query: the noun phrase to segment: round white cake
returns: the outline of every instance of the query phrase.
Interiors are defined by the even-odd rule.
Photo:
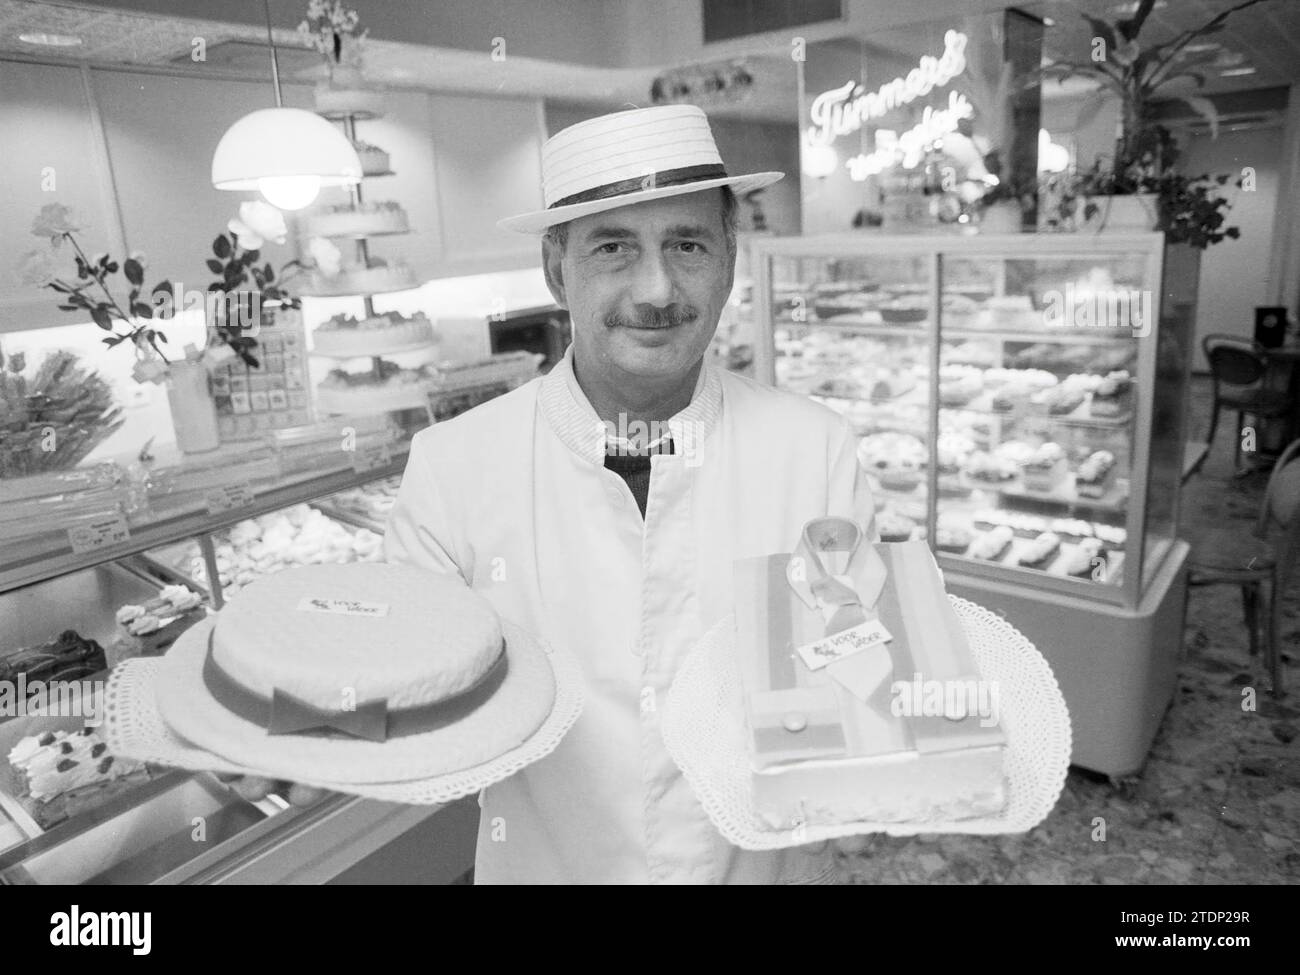
[[[434,343],[433,325],[427,316],[419,312],[409,317],[393,312],[383,314],[359,319],[352,316],[341,314],[328,319],[313,332],[314,352],[320,355],[340,357],[374,356]]]
[[[435,703],[456,696],[479,683],[503,653],[501,624],[489,603],[457,578],[400,565],[354,564],[284,570],[250,585],[218,615],[213,638],[213,661],[249,692],[269,698],[277,689],[319,709],[338,709],[349,694],[354,705],[382,698],[391,710]]]
[[[308,237],[351,237],[360,238],[377,235],[406,233],[409,229],[407,215],[400,205],[393,201],[341,206],[305,215],[302,222],[302,233]]]
[[[337,275],[329,276],[314,271],[312,275],[310,289],[302,293],[309,295],[324,296],[366,295],[408,290],[417,287],[419,283],[410,267],[401,262],[392,264],[363,267],[345,267]]]

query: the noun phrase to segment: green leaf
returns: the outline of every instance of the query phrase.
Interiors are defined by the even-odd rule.
[[[153,306],[142,302],[135,302],[131,304],[131,314],[141,318],[153,318]]]
[[[227,289],[224,281],[214,281],[209,284],[206,290],[210,293],[218,293],[225,292]]]
[[[126,278],[130,283],[138,287],[143,286],[143,267],[139,262],[133,259],[127,259],[123,265],[123,271]]]
[[[232,252],[232,248],[230,240],[224,235],[219,235],[213,242],[213,252],[220,258],[224,260],[228,258]]]
[[[223,263],[214,259],[207,259],[206,264],[207,268],[211,273],[218,274],[223,273],[224,267]]]
[[[158,340],[165,344],[169,341],[168,340],[165,334],[161,332],[155,332],[156,336]]]
[[[57,306],[59,310],[69,311],[73,311],[78,310],[79,305],[73,304],[60,304]]]
[[[245,266],[250,266],[260,259],[260,251],[255,249],[245,252],[241,259]]]
[[[101,341],[107,346],[111,348],[119,344],[125,340],[126,336],[113,336],[104,338]]]
[[[164,280],[153,287],[151,294],[156,295],[160,292],[165,291],[169,293],[173,291],[172,283],[168,280]]]
[[[91,315],[94,322],[102,329],[108,331],[112,331],[112,321],[106,305],[101,304],[91,308]]]
[[[266,282],[270,282],[274,280],[275,276],[273,268],[270,262],[268,262],[261,271]]]
[[[110,262],[104,266],[104,270],[105,274],[115,274],[119,269],[119,264],[116,262]]]

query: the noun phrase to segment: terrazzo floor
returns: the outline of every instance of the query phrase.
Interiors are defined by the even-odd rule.
[[[916,884],[1292,884],[1300,877],[1300,717],[1300,586],[1293,585],[1286,598],[1282,641],[1286,698],[1273,698],[1263,657],[1250,657],[1238,588],[1217,585],[1190,591],[1178,690],[1140,774],[1117,782],[1072,767],[1057,806],[1044,822],[1027,834],[998,837],[873,837],[860,854],[838,854],[841,883]],[[1213,449],[1200,472],[1184,485],[1180,535],[1192,544],[1253,546],[1251,535],[1268,474],[1233,477],[1232,417],[1224,413]],[[1204,436],[1211,397],[1208,379],[1198,378],[1193,383],[1191,430]],[[1257,688],[1256,711],[1243,710],[1243,687]],[[1099,816],[1105,823],[1104,840],[1095,824]]]

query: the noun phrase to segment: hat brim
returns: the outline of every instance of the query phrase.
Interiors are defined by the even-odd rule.
[[[783,178],[783,172],[768,171],[752,174],[724,177],[650,189],[611,197],[542,210],[502,219],[497,224],[500,228],[525,234],[540,235],[549,227],[585,216],[662,198],[677,196],[722,187],[730,187],[738,196],[772,184]]]
[[[210,694],[201,675],[214,618],[197,624],[182,635],[162,659],[154,687],[156,708],[169,728],[192,744],[236,764],[276,778],[346,784],[395,783],[446,775],[478,766],[520,745],[543,725],[556,699],[556,681],[543,646],[526,633],[503,619],[508,673],[490,699],[462,718],[438,730],[376,742],[350,738],[284,734],[272,735],[264,728],[225,709]]]

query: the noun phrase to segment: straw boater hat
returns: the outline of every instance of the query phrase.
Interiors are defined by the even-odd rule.
[[[731,177],[725,170],[704,112],[695,106],[676,105],[617,112],[577,123],[549,138],[543,149],[543,193],[546,209],[504,219],[498,226],[523,233],[540,234],[550,227],[583,216],[656,199],[727,186],[740,195],[776,182],[785,174],[771,171]]]

